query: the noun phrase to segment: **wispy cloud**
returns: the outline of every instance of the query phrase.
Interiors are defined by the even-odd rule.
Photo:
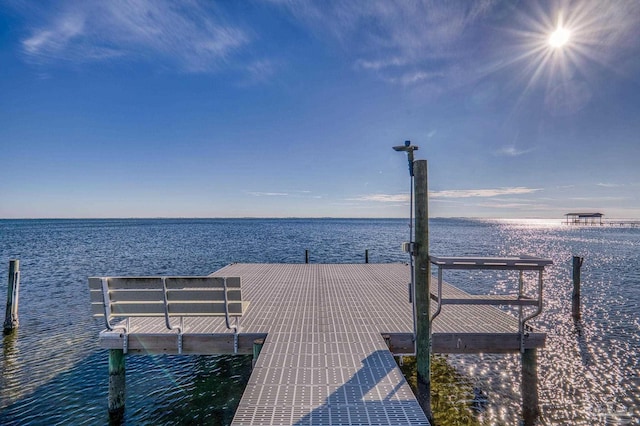
[[[397,67],[406,65],[406,61],[401,59],[397,57],[391,57],[391,58],[372,60],[368,60],[360,59],[356,60],[355,64],[356,68],[367,70],[373,70],[375,71],[391,67]]]
[[[253,84],[262,82],[267,81],[274,75],[279,67],[277,63],[272,60],[268,59],[260,59],[262,60],[257,60],[251,63],[246,67],[246,71],[248,76],[247,84]]]
[[[266,196],[286,196],[290,195],[288,193],[278,192],[249,192],[247,193],[253,196],[257,196],[259,197]]]
[[[327,1],[318,2],[296,2],[272,1],[272,3],[286,7],[297,22],[322,36],[329,35],[355,59],[354,68],[375,73],[382,79],[395,84],[410,86],[431,86],[436,90],[442,86],[455,86],[463,79],[470,79],[474,68],[461,67],[459,60],[468,56],[468,41],[476,36],[467,30],[497,4],[494,0],[470,2],[439,2],[392,0],[372,0],[363,2]]]
[[[433,191],[429,193],[431,197],[440,198],[464,198],[487,197],[492,197],[510,195],[517,195],[537,192],[543,190],[540,188],[514,187],[502,187],[504,188],[484,189],[476,189],[454,190]]]
[[[609,201],[607,202],[614,201],[622,201],[630,199],[630,197],[622,196],[606,196],[604,197],[593,196],[589,197],[572,197],[568,200],[577,201],[600,202]]]
[[[484,207],[496,209],[526,209],[527,211],[538,210],[548,210],[549,206],[544,204],[528,203],[481,203],[477,205],[480,207]]]
[[[364,195],[359,197],[347,199],[350,201],[371,201],[375,202],[388,203],[409,202],[410,198],[408,194],[372,194],[368,195]]]
[[[535,150],[534,148],[524,149],[519,149],[514,146],[516,145],[507,145],[496,151],[496,155],[504,156],[515,157],[530,153],[531,152]]]
[[[448,190],[438,191],[430,191],[428,196],[438,199],[481,198],[488,198],[502,196],[506,196],[526,194],[537,192],[543,190],[539,188],[515,187],[502,187],[504,188],[482,189]],[[410,198],[409,194],[370,194],[348,199],[350,201],[365,201],[385,203],[409,202]],[[508,202],[522,201],[512,199]]]
[[[246,31],[226,21],[214,5],[196,0],[185,2],[173,2],[166,0],[151,0],[107,1],[88,0],[81,2],[56,2],[53,10],[41,11],[47,18],[33,28],[30,35],[22,41],[23,51],[32,62],[45,63],[56,61],[89,62],[118,57],[126,57],[135,60],[159,59],[183,71],[192,72],[205,72],[215,70],[228,61],[231,56],[250,42],[251,38]]]
[[[608,188],[616,188],[625,186],[623,184],[607,183],[598,183],[597,186]]]
[[[321,195],[313,194],[312,191],[306,190],[291,190],[286,192],[282,191],[247,191],[246,193],[252,196],[261,197],[287,197],[294,198],[317,199],[321,199],[324,197]]]

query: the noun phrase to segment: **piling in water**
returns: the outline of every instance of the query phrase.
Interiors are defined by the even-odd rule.
[[[576,321],[580,320],[581,316],[581,291],[580,287],[581,283],[581,267],[583,263],[584,258],[575,256],[573,258],[573,281],[572,304],[572,315],[574,320]]]
[[[265,339],[255,339],[253,342],[253,351],[252,368],[255,367],[256,362],[264,344]]]
[[[109,379],[108,406],[109,416],[111,421],[117,423],[123,419],[125,407],[125,357],[123,349],[109,349]]]
[[[6,310],[4,324],[4,332],[9,333],[18,327],[19,322],[18,315],[18,310],[19,288],[20,281],[19,260],[14,259],[9,261],[8,288]]]
[[[522,369],[522,382],[521,387],[523,410],[523,425],[527,426],[531,426],[535,425],[540,414],[538,393],[537,386],[537,351],[534,347],[533,349],[525,349],[521,355]]]
[[[391,338],[389,334],[383,334],[382,336],[384,340],[387,347],[391,350]]]
[[[417,253],[413,253],[416,259],[415,279],[416,309],[416,351],[418,400],[428,418],[432,418],[431,405],[431,383],[430,379],[431,335],[430,293],[429,280],[430,276],[428,214],[428,195],[427,160],[418,160],[413,163],[415,172],[415,248]]]

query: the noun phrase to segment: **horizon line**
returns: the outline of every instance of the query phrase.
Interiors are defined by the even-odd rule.
[[[357,217],[335,216],[219,216],[215,217],[191,216],[124,216],[120,217],[0,217],[0,220],[229,220],[238,219],[242,220],[251,219],[281,219],[285,220],[296,219],[346,219],[361,220],[365,219],[369,220],[406,219],[410,219],[407,217]],[[470,216],[433,216],[428,219],[471,219],[494,220],[560,220],[564,221],[565,217],[522,217]],[[634,218],[624,218],[608,218],[613,220],[628,219],[636,219]]]

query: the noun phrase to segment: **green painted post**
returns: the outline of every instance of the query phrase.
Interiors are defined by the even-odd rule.
[[[253,342],[253,351],[252,368],[255,367],[255,364],[261,351],[264,344],[264,339],[255,339]]]
[[[391,350],[391,338],[389,334],[383,334],[382,336],[384,340],[387,347]]]
[[[19,287],[20,281],[19,260],[13,259],[9,261],[8,287],[4,325],[4,333],[10,333],[19,326],[18,309]]]
[[[125,355],[123,349],[109,349],[109,382],[108,407],[110,420],[115,421],[116,423],[124,417],[125,401]]]
[[[305,263],[308,264],[309,262],[309,251],[307,248],[305,251]]]
[[[530,349],[525,349],[521,355],[522,369],[522,378],[521,387],[523,415],[523,425],[527,426],[531,426],[535,425],[540,414],[537,384],[537,351],[534,347]]]
[[[365,263],[368,264],[369,262],[369,251],[367,248],[365,251]]]
[[[430,379],[431,333],[430,292],[429,232],[428,225],[428,185],[427,160],[418,160],[413,163],[415,178],[414,184],[415,190],[415,242],[414,253],[416,266],[415,271],[416,317],[416,344],[418,400],[428,418],[432,418],[430,393],[431,387]]]
[[[575,321],[579,321],[581,317],[581,291],[580,287],[581,283],[581,268],[584,259],[581,257],[573,256],[573,281],[572,304],[572,316]]]

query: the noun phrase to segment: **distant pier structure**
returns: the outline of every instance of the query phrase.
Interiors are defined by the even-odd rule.
[[[578,213],[569,213],[565,214],[566,219],[565,223],[569,225],[603,225],[603,218],[604,214],[597,212],[582,212]]]
[[[602,225],[621,227],[629,227],[633,228],[640,227],[640,220],[634,219],[609,219],[603,220],[604,213],[593,212],[595,213],[588,212],[586,213],[569,213],[565,214],[566,219],[563,223],[568,225],[589,226]]]

